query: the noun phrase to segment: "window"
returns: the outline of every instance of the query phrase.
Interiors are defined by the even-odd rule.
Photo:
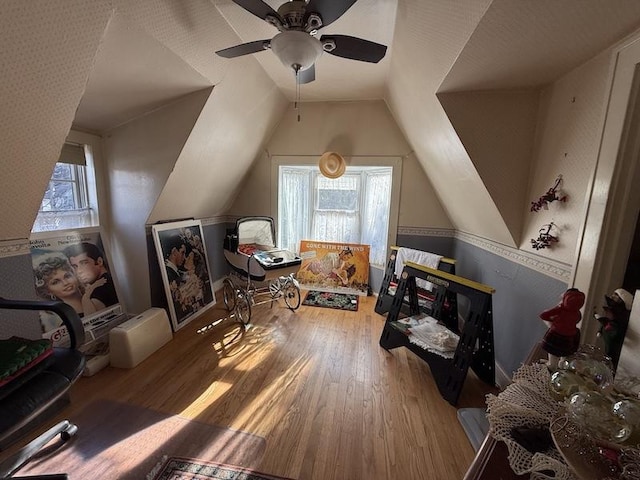
[[[59,162],[55,165],[53,174],[49,183],[40,207],[40,212],[62,211],[66,212],[88,208],[86,189],[86,174],[84,165],[77,165]]]
[[[370,264],[383,265],[386,260],[388,244],[389,224],[392,199],[393,167],[389,166],[372,167],[368,166],[348,167],[344,175],[336,179],[330,179],[323,176],[316,166],[298,166],[288,165],[279,167],[278,197],[278,233],[279,245],[287,250],[298,251],[300,240],[309,239],[323,241],[367,244],[371,246],[370,255]]]
[[[84,145],[66,143],[63,147],[59,160],[55,165],[52,175],[42,200],[36,220],[32,229],[33,232],[42,231],[48,231],[93,226],[98,224],[94,221],[95,215],[90,205],[91,184],[87,181],[88,169]]]

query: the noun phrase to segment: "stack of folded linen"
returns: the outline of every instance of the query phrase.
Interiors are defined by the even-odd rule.
[[[408,261],[437,270],[440,262],[443,257],[440,255],[413,249],[401,247],[397,251],[395,263],[395,275],[399,279],[405,264]],[[433,284],[422,279],[416,278],[416,283],[417,287],[430,291],[433,291]]]
[[[410,342],[424,349],[442,356],[446,358],[453,358],[459,340],[459,336],[440,324],[432,317],[427,317],[424,322],[414,326],[409,327],[410,334],[408,338]]]

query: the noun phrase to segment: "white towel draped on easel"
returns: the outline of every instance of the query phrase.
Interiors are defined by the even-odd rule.
[[[395,264],[395,276],[399,279],[405,264],[408,261],[437,270],[440,261],[443,257],[439,255],[428,252],[402,247],[397,250]],[[431,291],[434,287],[433,284],[422,279],[416,277],[416,285],[420,288]]]

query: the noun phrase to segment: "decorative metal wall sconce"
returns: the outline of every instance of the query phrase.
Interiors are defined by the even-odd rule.
[[[540,211],[541,209],[548,210],[548,204],[555,201],[566,202],[568,197],[560,189],[562,182],[562,175],[558,175],[555,182],[554,186],[550,188],[547,192],[536,201],[531,203],[531,211],[534,212]]]
[[[552,248],[554,244],[559,243],[559,236],[551,234],[551,230],[556,227],[552,221],[551,223],[544,225],[540,228],[538,238],[530,240],[533,248],[537,250],[548,248]]]

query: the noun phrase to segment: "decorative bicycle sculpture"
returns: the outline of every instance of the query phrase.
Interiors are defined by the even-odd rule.
[[[281,297],[289,309],[295,310],[300,306],[301,298],[299,285],[294,275],[300,268],[301,258],[291,251],[275,249],[275,229],[272,217],[254,216],[256,217],[244,217],[237,220],[235,229],[227,233],[224,243],[224,256],[233,273],[223,280],[223,300],[228,311],[233,312],[238,321],[245,325],[250,322],[252,306],[271,302],[271,306]],[[258,287],[255,282],[269,282],[266,287]],[[267,296],[264,300],[256,301],[256,297]]]

